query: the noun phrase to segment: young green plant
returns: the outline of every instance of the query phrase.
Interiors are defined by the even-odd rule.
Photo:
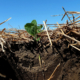
[[[34,40],[39,41],[41,37],[40,36],[38,39],[37,34],[43,31],[40,29],[44,26],[41,26],[43,25],[37,26],[37,21],[36,20],[32,20],[32,22],[30,23],[28,23],[24,26],[26,31],[34,37]],[[39,63],[41,67],[41,58],[39,53]]]
[[[28,23],[24,26],[26,31],[33,36],[36,41],[39,41],[40,40],[40,36],[38,39],[37,34],[39,33],[43,30],[40,29],[44,26],[41,26],[43,25],[37,26],[37,21],[36,20],[32,20],[32,22],[30,23]]]

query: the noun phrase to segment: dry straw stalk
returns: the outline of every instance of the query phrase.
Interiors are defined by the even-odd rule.
[[[49,79],[46,80],[51,80],[52,79],[55,72],[60,65],[60,62],[56,67],[53,72],[49,78]]]
[[[47,33],[47,35],[49,39],[51,46],[52,48],[52,44],[48,31],[47,30],[45,21],[43,21],[45,29]]]

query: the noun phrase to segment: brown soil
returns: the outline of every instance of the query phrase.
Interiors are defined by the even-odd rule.
[[[50,76],[58,64],[60,63],[60,66],[59,66],[54,74],[52,79],[50,80],[80,80],[80,52],[71,47],[67,47],[69,42],[68,41],[68,40],[64,38],[65,39],[60,40],[56,43],[53,43],[53,47],[51,50],[51,47],[49,45],[45,47],[44,46],[43,44],[41,47],[39,47],[40,43],[36,44],[35,42],[26,43],[22,43],[18,44],[14,43],[11,44],[11,49],[10,51],[7,47],[6,51],[6,55],[1,52],[0,55],[1,55],[0,62],[0,73],[6,75],[6,78],[0,77],[0,80],[47,80]],[[40,67],[39,63],[39,53],[41,57],[42,64]]]

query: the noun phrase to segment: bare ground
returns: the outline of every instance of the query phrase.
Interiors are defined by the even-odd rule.
[[[0,73],[4,75],[6,75],[6,77],[5,78],[1,76],[0,79],[1,80],[47,80],[50,76],[58,64],[60,63],[60,65],[54,74],[52,79],[50,80],[80,80],[80,52],[71,47],[67,47],[69,42],[65,38],[61,40],[58,41],[60,42],[54,43],[53,42],[53,46],[52,50],[50,46],[46,46],[45,49],[43,45],[40,47],[37,46],[41,45],[39,43],[35,45],[36,44],[32,42],[28,43],[18,44],[13,43],[11,44],[12,48],[11,46],[11,51],[7,49],[6,48],[7,56],[5,55],[3,55],[2,51],[0,54],[1,54],[0,63]],[[42,64],[40,67],[39,60],[39,55],[40,53]]]

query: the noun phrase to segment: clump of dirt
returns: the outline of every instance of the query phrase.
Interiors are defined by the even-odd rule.
[[[80,78],[80,66],[79,62],[80,64],[80,59],[78,58],[74,58],[69,60],[65,63],[64,63],[63,67],[60,74],[61,74],[58,79],[59,80],[79,80]]]

